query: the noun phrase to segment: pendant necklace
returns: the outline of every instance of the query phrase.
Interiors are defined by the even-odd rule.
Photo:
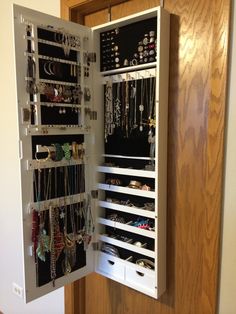
[[[150,127],[155,127],[155,97],[156,81],[156,77],[152,77],[154,78],[150,78],[150,92],[149,107],[148,118],[148,122]]]
[[[141,82],[140,100],[139,110],[140,112],[140,120],[139,129],[141,133],[143,130],[143,119],[144,103],[143,105],[144,97],[144,79],[142,79]]]
[[[125,137],[128,138],[129,132],[128,120],[129,112],[129,81],[126,81],[125,90]]]

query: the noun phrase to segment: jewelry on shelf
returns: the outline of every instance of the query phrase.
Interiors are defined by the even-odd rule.
[[[128,187],[131,188],[136,189],[140,189],[142,185],[141,182],[135,180],[131,180],[129,183]]]
[[[119,252],[117,248],[112,245],[104,243],[103,242],[101,249],[101,251],[110,255],[117,257],[119,257]]]
[[[144,268],[153,269],[155,268],[155,265],[151,260],[147,259],[138,259],[136,262],[137,265],[144,267]]]

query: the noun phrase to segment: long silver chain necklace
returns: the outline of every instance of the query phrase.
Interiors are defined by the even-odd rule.
[[[106,143],[107,141],[108,136],[113,134],[114,130],[113,110],[112,97],[112,83],[109,79],[106,84],[105,95],[105,139]]]
[[[120,127],[121,125],[121,108],[120,91],[120,83],[119,81],[116,85],[116,98],[114,102],[114,123],[116,127]]]

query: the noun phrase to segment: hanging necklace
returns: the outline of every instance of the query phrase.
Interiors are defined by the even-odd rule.
[[[143,105],[144,97],[144,80],[142,77],[141,84],[140,99],[139,112],[140,110],[140,118],[139,129],[142,133],[143,129],[143,119],[144,103]]]
[[[121,120],[121,108],[120,91],[120,83],[119,81],[116,85],[116,98],[114,102],[114,122],[116,127],[120,127],[121,123],[120,118]]]
[[[149,127],[155,127],[155,99],[156,81],[156,77],[152,77],[154,78],[150,78],[150,91],[149,108],[148,119]]]
[[[134,106],[134,110],[133,125],[133,129],[137,128],[138,127],[137,122],[137,80],[133,81],[135,82],[134,85],[133,90]]]
[[[125,84],[125,134],[126,138],[128,138],[129,130],[128,122],[129,110],[129,84],[128,79]]]
[[[113,113],[112,94],[112,83],[110,80],[106,82],[105,93],[105,139],[106,143],[107,141],[108,136],[113,134],[114,128]]]

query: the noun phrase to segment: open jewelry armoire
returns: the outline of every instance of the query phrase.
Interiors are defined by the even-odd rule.
[[[169,13],[160,7],[114,21],[92,29],[15,5],[14,10],[16,63],[17,81],[22,202],[22,222],[24,255],[25,300],[28,302],[70,282],[74,281],[94,271],[157,299],[165,291],[166,265],[166,197],[168,96],[169,30]]]

